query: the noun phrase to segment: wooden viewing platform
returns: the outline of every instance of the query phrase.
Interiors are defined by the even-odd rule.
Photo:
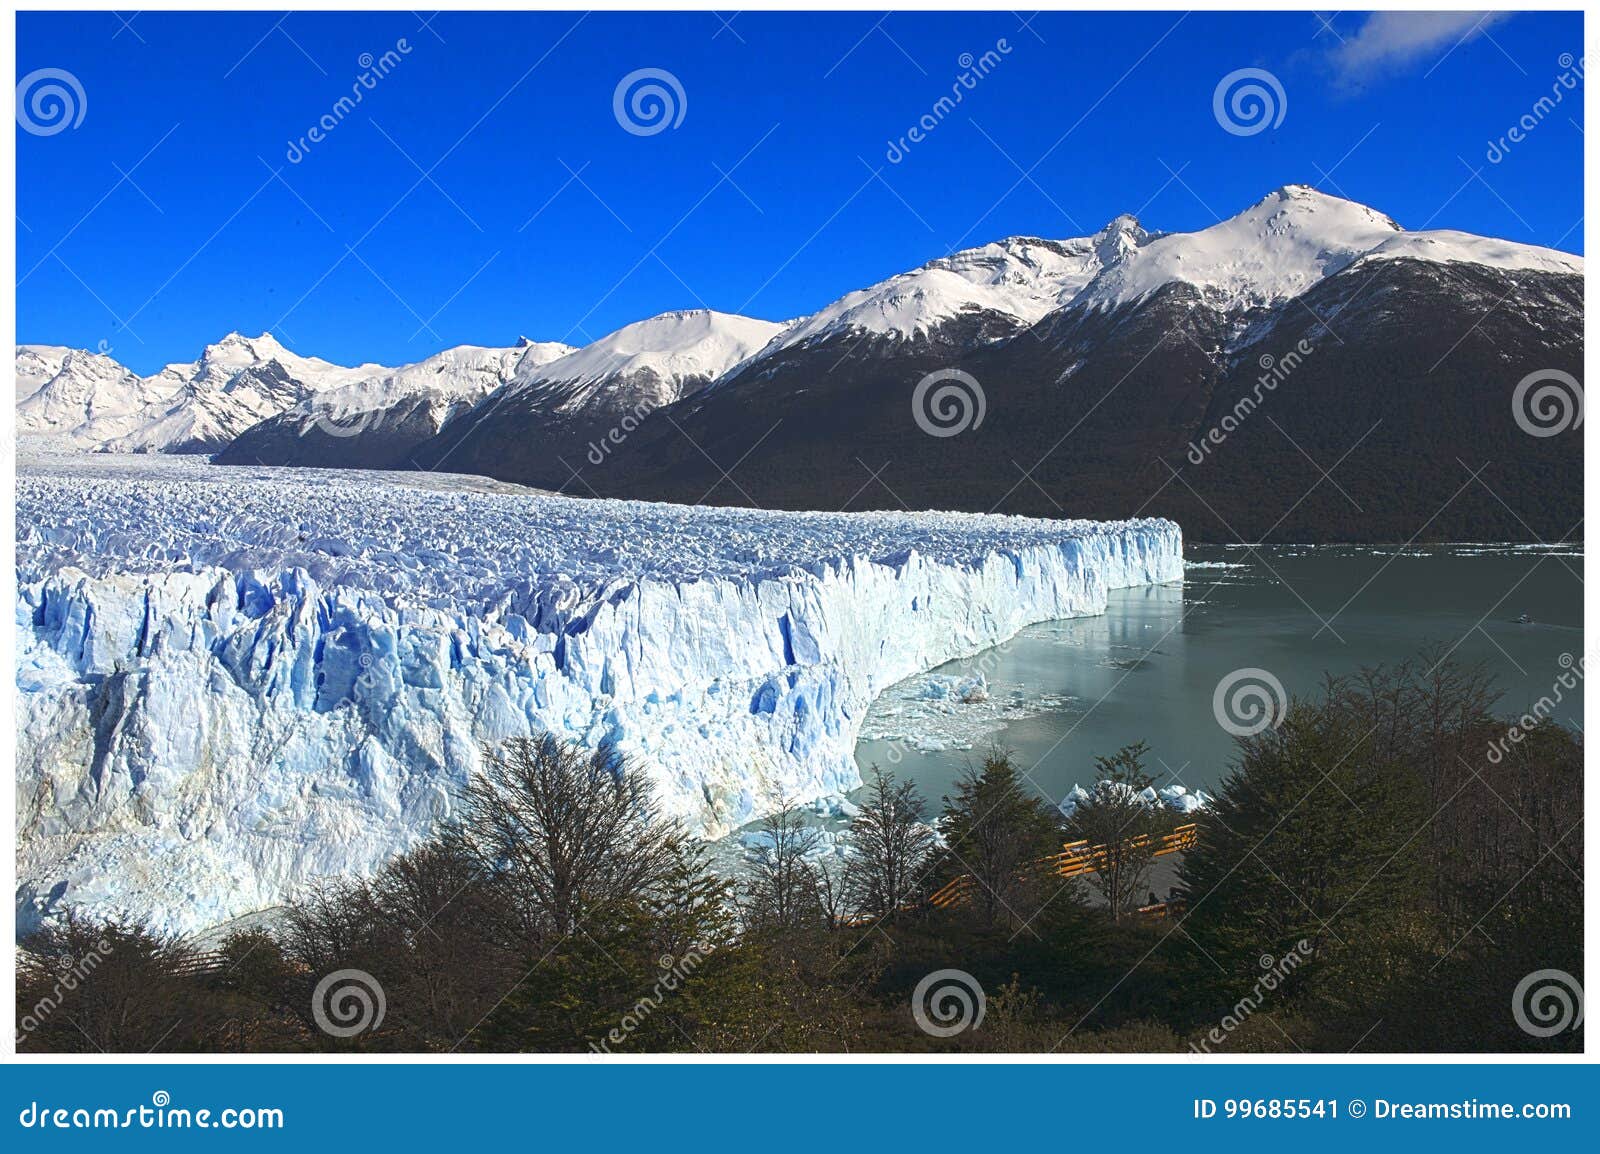
[[[1090,846],[1086,839],[1065,844],[1061,852],[1042,859],[1037,863],[1049,873],[1065,878],[1077,877],[1097,872],[1105,865],[1108,855],[1108,845]],[[930,896],[929,903],[938,909],[950,909],[970,901],[975,879],[965,874],[953,879]],[[1197,823],[1188,823],[1177,827],[1159,839],[1151,856],[1158,857],[1185,851],[1195,846],[1199,840]],[[1139,910],[1158,917],[1168,916],[1170,903],[1159,903]],[[1149,837],[1142,836],[1119,844],[1121,849],[1137,849],[1149,844]]]

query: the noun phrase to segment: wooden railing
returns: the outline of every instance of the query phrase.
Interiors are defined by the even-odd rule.
[[[1110,856],[1108,846],[1104,844],[1092,846],[1085,840],[1065,843],[1061,852],[1042,859],[1037,864],[1047,872],[1067,879],[1101,871]],[[1196,845],[1198,840],[1198,826],[1194,822],[1177,827],[1156,840],[1151,856],[1157,857],[1185,851]],[[970,875],[961,875],[943,886],[930,897],[929,903],[940,909],[948,909],[969,902],[975,881]],[[1151,844],[1148,836],[1144,835],[1118,844],[1119,852],[1139,849]],[[1164,908],[1168,903],[1157,903],[1164,909],[1153,916],[1167,916]]]

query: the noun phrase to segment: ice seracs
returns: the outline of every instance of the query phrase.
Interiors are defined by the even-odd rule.
[[[667,811],[698,832],[720,835],[761,814],[768,798],[836,795],[859,784],[853,749],[869,704],[890,684],[984,649],[1041,620],[1101,612],[1111,588],[1182,579],[1181,534],[1169,521],[1098,523],[962,514],[806,514],[482,493],[433,475],[211,467],[198,460],[93,457],[94,469],[57,458],[23,460],[18,481],[17,720],[20,907],[24,922],[65,903],[188,929],[273,904],[313,877],[366,872],[437,828],[486,742],[545,729],[589,745],[613,740],[650,775]]]

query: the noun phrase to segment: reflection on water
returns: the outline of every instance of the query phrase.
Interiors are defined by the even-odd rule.
[[[1276,546],[1253,552],[1239,547],[1191,546],[1185,584],[1114,592],[1105,615],[1033,626],[1006,644],[893,687],[873,706],[856,753],[863,772],[875,763],[913,777],[935,804],[965,764],[992,740],[1011,750],[1035,782],[1055,799],[1092,778],[1093,757],[1142,739],[1152,747],[1148,765],[1160,782],[1210,790],[1225,772],[1235,744],[1213,715],[1213,694],[1223,677],[1244,668],[1267,670],[1293,695],[1316,694],[1325,675],[1400,661],[1433,644],[1452,651],[1453,660],[1486,666],[1503,692],[1499,710],[1510,717],[1548,694],[1570,660],[1583,657],[1581,547],[1469,546],[1423,548]],[[1582,718],[1581,686],[1557,707],[1553,719],[1576,729]],[[982,693],[950,692],[982,675]]]

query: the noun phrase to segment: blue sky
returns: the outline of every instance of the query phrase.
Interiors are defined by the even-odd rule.
[[[704,306],[779,319],[810,312],[847,291],[958,248],[1013,234],[1080,236],[1129,211],[1154,230],[1201,228],[1294,181],[1375,205],[1407,227],[1455,228],[1582,252],[1582,87],[1542,116],[1532,112],[1583,48],[1581,15],[1564,12],[1503,17],[1211,14],[738,14],[461,13],[421,14],[140,13],[131,23],[107,13],[18,15],[18,79],[42,67],[71,72],[86,97],[82,123],[47,136],[18,130],[18,340],[103,348],[143,373],[188,358],[229,330],[272,331],[294,350],[343,362],[411,362],[452,343],[509,344],[520,335],[579,343],[661,310]],[[1212,111],[1218,81],[1242,67],[1269,71],[1284,91],[1283,121],[1249,136],[1225,132]],[[683,91],[682,121],[648,136],[625,132],[612,107],[619,80],[644,67],[670,72]],[[885,154],[955,86],[970,56],[999,59],[895,164]],[[292,164],[290,150],[366,72],[372,87]],[[1491,164],[1488,147],[1530,113],[1539,123]],[[396,63],[376,80],[362,58],[394,50]]]

